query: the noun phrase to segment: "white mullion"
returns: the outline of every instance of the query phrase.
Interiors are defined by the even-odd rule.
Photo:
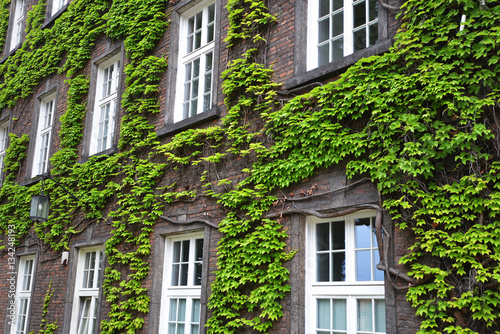
[[[343,42],[344,48],[344,56],[352,54],[354,49],[354,39],[353,24],[354,20],[353,13],[353,0],[344,0],[344,44]]]

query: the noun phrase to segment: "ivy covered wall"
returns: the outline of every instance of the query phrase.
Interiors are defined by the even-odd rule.
[[[266,36],[281,24],[262,1],[230,0],[227,5],[229,62],[222,76],[225,115],[216,125],[189,129],[166,139],[156,137],[154,122],[161,113],[159,88],[168,65],[168,56],[154,51],[169,32],[169,14],[174,4],[161,0],[132,1],[74,0],[57,20],[45,27],[45,0],[29,8],[26,39],[21,48],[0,63],[0,108],[11,108],[14,118],[48,77],[65,76],[68,89],[66,108],[60,122],[58,151],[51,157],[52,174],[80,200],[60,192],[52,182],[46,182],[46,192],[53,195],[49,222],[33,224],[28,217],[30,195],[40,192],[40,183],[23,186],[29,131],[12,133],[5,165],[6,177],[0,192],[0,225],[5,233],[14,225],[18,244],[30,240],[55,257],[90,230],[110,231],[105,245],[107,264],[103,288],[107,313],[101,323],[102,333],[141,332],[147,325],[151,294],[148,288],[154,227],[183,203],[200,203],[218,208],[221,216],[213,219],[222,235],[217,250],[217,269],[211,289],[208,333],[269,332],[283,315],[282,299],[290,292],[289,273],[284,264],[300,249],[287,250],[288,235],[280,220],[269,214],[277,199],[278,190],[298,184],[325,170],[346,164],[350,178],[368,177],[380,193],[380,206],[389,212],[398,228],[410,230],[416,237],[402,263],[412,270],[408,273],[391,268],[383,256],[380,266],[391,280],[406,282],[406,296],[420,319],[420,333],[492,333],[499,331],[500,225],[498,218],[499,124],[498,120],[499,76],[500,5],[497,1],[455,0],[408,0],[400,10],[401,27],[393,47],[386,53],[361,60],[338,79],[288,100],[276,94],[282,88],[266,55]],[[79,162],[89,90],[89,62],[103,37],[123,41],[127,59],[118,152],[110,156],[92,157],[84,163]],[[47,297],[44,319],[57,319],[57,312],[51,314],[50,285],[42,288]],[[8,15],[0,15],[0,45],[5,43]],[[196,185],[190,188],[178,182],[196,174]],[[41,331],[61,330],[55,320]],[[0,14],[8,11],[10,1],[0,1]],[[378,236],[388,241],[392,235],[381,229]],[[231,173],[221,171],[221,167],[231,165]],[[5,257],[9,239],[4,238]],[[461,30],[461,15],[467,16]]]

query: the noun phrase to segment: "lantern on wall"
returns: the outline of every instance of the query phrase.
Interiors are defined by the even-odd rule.
[[[33,221],[42,222],[46,222],[48,219],[50,201],[48,196],[44,195],[42,190],[39,195],[33,195],[31,201],[30,217]]]

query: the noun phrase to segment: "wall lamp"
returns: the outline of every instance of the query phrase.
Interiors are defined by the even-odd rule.
[[[48,179],[52,180],[54,182],[73,198],[78,201],[78,198],[50,176],[50,173],[42,174],[42,180],[41,178],[42,185],[40,194],[36,195],[33,195],[31,200],[30,217],[33,221],[42,222],[46,222],[48,219],[50,203],[50,200],[48,196],[44,194],[44,181]]]

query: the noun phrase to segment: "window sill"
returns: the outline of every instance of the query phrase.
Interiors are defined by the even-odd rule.
[[[83,163],[87,162],[90,158],[94,157],[99,158],[106,156],[114,155],[112,154],[118,153],[118,149],[115,145],[114,147],[112,147],[103,151],[98,152],[88,156],[82,156],[82,157],[79,162],[79,163]]]
[[[3,64],[6,60],[7,58],[16,53],[17,50],[21,48],[22,44],[21,42],[20,44],[19,44],[6,54],[0,60],[0,64]]]
[[[220,117],[220,110],[216,107],[209,110],[189,118],[183,120],[179,122],[171,124],[167,124],[163,127],[157,130],[157,137],[161,137],[167,135],[172,135],[182,131],[183,130],[193,127],[200,124]]]
[[[343,72],[348,67],[352,65],[362,58],[366,58],[375,55],[380,54],[388,50],[392,43],[392,39],[386,39],[375,45],[354,53],[339,60],[297,75],[285,83],[285,89],[289,90],[306,84],[323,79],[328,76],[337,75]]]

